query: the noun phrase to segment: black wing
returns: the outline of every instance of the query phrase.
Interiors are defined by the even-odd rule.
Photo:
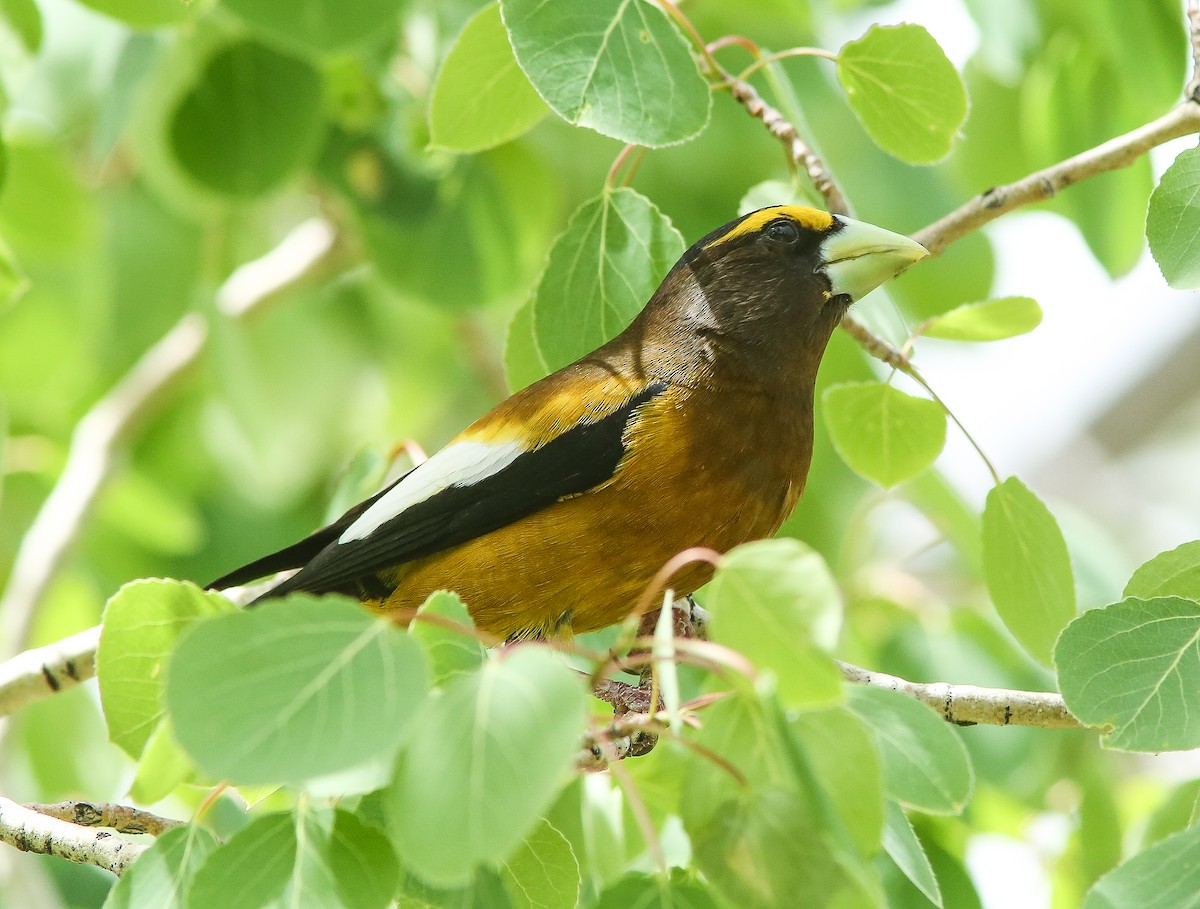
[[[206,589],[223,589],[244,584],[270,574],[303,567],[328,545],[332,543],[359,517],[372,505],[411,472],[411,469],[384,488],[367,499],[351,508],[334,522],[316,531],[302,540],[283,549],[260,558],[229,573],[207,584]]]
[[[383,493],[357,507],[333,525],[318,532],[301,543],[227,576],[239,580],[254,567],[285,561],[293,568],[296,554],[309,556],[302,570],[258,599],[271,598],[298,591],[383,596],[379,572],[469,541],[536,512],[566,497],[584,492],[611,478],[625,452],[623,434],[638,408],[667,389],[666,383],[654,383],[627,401],[620,409],[593,423],[576,425],[539,448],[523,453],[505,467],[473,484],[450,486],[403,510],[362,538],[340,543],[337,538]]]

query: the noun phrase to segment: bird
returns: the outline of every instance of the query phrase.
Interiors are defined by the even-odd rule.
[[[742,543],[774,536],[804,491],[813,449],[815,381],[826,344],[852,303],[929,253],[901,234],[838,214],[800,205],[776,205],[750,212],[710,232],[687,249],[630,325],[601,347],[508,397],[412,470],[298,543],[252,562],[207,585],[220,590],[285,570],[300,569],[249,605],[294,592],[349,594],[380,613],[409,617],[435,590],[454,590],[465,604],[477,628],[502,640],[538,639],[596,630],[624,620],[663,564],[683,550],[700,546],[723,553]],[[677,597],[690,595],[711,577],[713,566],[700,562],[681,569],[669,582]]]

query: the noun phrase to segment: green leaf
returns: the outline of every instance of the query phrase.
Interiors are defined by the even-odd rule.
[[[982,534],[984,575],[989,594],[1002,620],[1018,641],[1035,658],[1048,665],[1055,640],[1061,630],[1075,615],[1075,591],[1071,566],[1065,542],[1054,517],[1040,500],[1014,476],[989,491],[983,515]]]
[[[594,909],[718,909],[716,902],[702,882],[688,877],[683,870],[676,868],[668,881],[657,875],[635,872],[627,875],[602,892]]]
[[[41,14],[34,0],[0,0],[0,14],[20,40],[25,49],[31,53],[36,53],[41,46],[43,35],[43,24]]]
[[[846,708],[837,708],[799,712],[790,722],[791,730],[803,747],[819,785],[849,832],[859,853],[865,857],[873,856],[878,850],[884,823],[884,804],[881,759],[873,734],[859,718]]]
[[[938,881],[929,860],[908,819],[901,808],[889,799],[886,806],[886,821],[883,833],[883,848],[905,875],[931,903],[940,908],[944,905]]]
[[[488,660],[477,672],[452,678],[438,696],[430,699],[414,722],[408,745],[401,754],[389,799],[392,829],[405,866],[434,885],[458,886],[467,883],[475,866],[505,860],[528,834],[548,806],[571,767],[583,728],[588,703],[582,679],[560,662],[551,650],[535,644],[513,648]]]
[[[507,331],[504,358],[505,370],[509,388],[513,391],[518,391],[550,373],[536,341],[534,330],[533,298],[520,306],[514,314]]]
[[[409,720],[425,695],[427,670],[419,646],[392,622],[370,615],[356,603],[341,598],[295,595],[254,609],[221,617],[199,626],[181,642],[168,671],[167,702],[178,740],[202,769],[214,777],[243,784],[299,782],[353,768],[376,758],[388,759],[400,745]]]
[[[545,116],[548,109],[517,64],[501,18],[499,3],[493,1],[470,19],[448,52],[434,84],[430,104],[431,145],[463,152],[474,152],[512,140],[525,133]]]
[[[1166,596],[1177,596],[1200,601],[1200,540],[1185,543],[1174,549],[1157,555],[1137,569],[1131,577],[1123,593],[1126,598],[1135,597],[1143,599]]]
[[[183,97],[168,123],[170,146],[182,167],[210,190],[233,197],[257,197],[277,187],[314,155],[321,132],[321,84],[319,75],[308,62],[246,40],[223,47],[210,58],[198,80]]]
[[[189,896],[189,906],[220,906],[224,909],[255,909],[279,906],[319,906],[325,909],[383,909],[390,904],[399,880],[399,865],[385,836],[347,811],[314,811],[300,806],[294,814],[278,813],[261,817],[242,828],[208,858],[195,877]]]
[[[513,909],[575,909],[578,902],[581,885],[581,870],[573,849],[562,833],[543,818],[520,845],[501,865],[499,870]]]
[[[697,867],[734,905],[748,909],[776,909],[783,906],[847,906],[866,907],[875,905],[831,853],[813,811],[797,793],[777,787],[752,790],[728,806],[709,828],[690,831]]]
[[[130,795],[141,804],[152,805],[170,795],[178,785],[189,780],[194,775],[194,766],[175,738],[169,719],[165,719],[156,725],[141,754],[134,779],[130,787]]]
[[[88,7],[138,29],[153,29],[178,23],[190,18],[197,5],[177,0],[80,0]]]
[[[503,16],[516,57],[530,81],[553,110],[568,121],[631,144],[656,147],[682,142],[696,136],[708,122],[711,92],[698,70],[687,44],[660,9],[641,0],[591,0],[584,4],[545,3],[540,0],[501,0]]]
[[[895,26],[872,26],[863,37],[845,44],[837,56],[837,75],[851,107],[870,136],[884,151],[911,164],[931,164],[947,156],[967,114],[967,95],[961,78],[934,38],[922,26],[907,24]]]
[[[398,26],[398,15],[404,0],[255,0],[222,0],[222,4],[265,35],[305,51],[325,52],[340,49],[361,41],[389,26]]]
[[[1103,742],[1108,747],[1125,750],[1156,751],[1188,749],[1200,746],[1200,602],[1179,597],[1162,597],[1146,600],[1131,598],[1101,609],[1088,610],[1065,629],[1054,652],[1060,688],[1070,712],[1087,725],[1113,727]]]
[[[165,715],[164,690],[167,668],[180,637],[198,621],[234,611],[234,605],[217,593],[203,591],[191,583],[169,580],[140,580],[124,585],[106,604],[97,655],[97,672],[101,702],[112,741],[135,759],[141,754]]]
[[[742,653],[759,669],[773,673],[781,700],[787,707],[813,707],[838,702],[842,696],[841,676],[832,659],[820,648],[834,645],[840,625],[842,606],[836,583],[822,557],[798,540],[788,537],[742,545],[727,553],[708,588],[705,603],[710,612],[710,639]]]
[[[827,388],[822,398],[825,422],[834,444],[844,461],[862,476],[889,488],[913,478],[925,471],[938,457],[945,443],[946,417],[942,408],[933,401],[908,395],[886,384],[867,382],[841,384]]]
[[[1196,904],[1196,896],[1200,891],[1200,825],[1195,825],[1135,855],[1098,881],[1087,894],[1081,909],[1192,909]]]
[[[435,686],[440,686],[457,674],[472,672],[479,667],[486,657],[486,649],[470,634],[474,628],[473,620],[458,595],[448,591],[436,591],[418,608],[417,617],[409,626],[408,634],[421,645],[430,667],[430,683]],[[443,625],[421,620],[421,616],[434,617],[454,623],[462,627],[463,631],[456,631]]]
[[[184,909],[187,905],[186,897],[195,874],[211,853],[217,849],[217,841],[211,833],[201,827],[191,824],[168,830],[156,837],[150,846],[117,881],[103,904],[104,909]]]
[[[1167,283],[1178,289],[1194,289],[1200,286],[1200,156],[1200,149],[1193,148],[1183,151],[1167,169],[1150,197],[1146,225],[1146,233],[1151,251]]]
[[[870,686],[849,686],[849,708],[874,731],[881,755],[885,790],[889,797],[912,808],[934,814],[959,814],[969,798],[973,784],[973,771],[965,748],[956,731],[924,704],[899,693]]]
[[[960,306],[944,314],[930,319],[919,331],[927,337],[961,341],[993,341],[1009,338],[1030,332],[1039,325],[1042,319],[1042,310],[1034,299],[1021,296],[1010,296]]]
[[[576,211],[563,234],[555,241],[533,300],[534,344],[549,369],[561,368],[603,344],[625,328],[640,311],[685,248],[683,240],[667,218],[650,201],[633,190],[623,189],[605,191]]]
[[[795,181],[767,180],[748,188],[739,202],[737,211],[740,216],[771,206],[784,204],[817,207],[824,207],[824,200],[818,196],[806,191],[803,185]]]
[[[257,909],[268,906],[283,893],[297,864],[297,847],[294,820],[288,813],[273,813],[253,820],[227,840],[225,844],[211,854],[195,875],[188,897],[188,906],[221,906],[225,909]]]

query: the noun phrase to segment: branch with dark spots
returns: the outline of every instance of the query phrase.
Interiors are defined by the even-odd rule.
[[[976,231],[1002,215],[1027,205],[1046,200],[1070,185],[1102,173],[1130,166],[1153,148],[1173,139],[1200,132],[1200,105],[1193,99],[1178,105],[1159,118],[1145,125],[1027,176],[1011,184],[991,188],[913,235],[914,239],[936,256],[952,243]]]
[[[119,876],[147,849],[147,845],[129,840],[108,830],[95,830],[44,814],[0,796],[0,840],[24,852],[53,855],[77,863],[94,865]]]
[[[128,806],[82,801],[69,801],[50,804],[29,803],[23,806],[40,814],[84,827],[98,827],[109,828],[121,833],[158,835],[176,826],[184,826],[185,822],[160,816],[144,810]]]

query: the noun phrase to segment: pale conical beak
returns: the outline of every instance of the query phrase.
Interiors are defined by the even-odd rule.
[[[907,237],[864,222],[837,215],[834,220],[844,225],[821,243],[821,255],[825,263],[823,269],[829,280],[833,295],[845,294],[856,301],[915,262],[930,255],[925,248]]]

